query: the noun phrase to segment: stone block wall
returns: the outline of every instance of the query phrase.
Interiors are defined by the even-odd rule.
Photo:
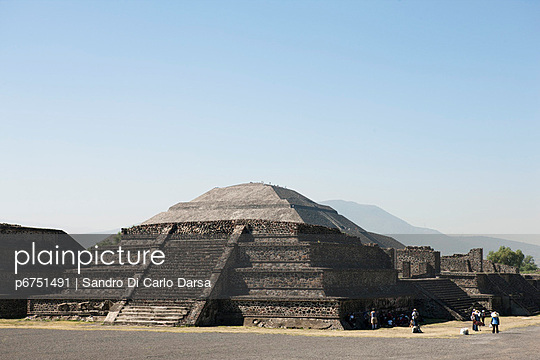
[[[28,314],[51,315],[84,315],[88,316],[92,315],[97,316],[106,316],[114,301],[109,300],[96,300],[88,299],[90,300],[72,299],[32,299],[28,301],[28,306],[27,308]]]
[[[385,251],[377,246],[366,246],[359,244],[355,245],[351,244],[319,243],[315,243],[310,245],[310,257],[312,262],[312,266],[328,267],[335,268],[344,268],[379,269],[392,269],[392,261]]]
[[[392,269],[368,270],[362,269],[334,269],[330,270],[325,270],[323,275],[324,283],[324,287],[327,293],[337,296],[350,293],[352,291],[359,293],[369,292],[370,289],[382,287],[386,287],[396,285],[397,279],[396,271]]]
[[[359,299],[307,300],[287,300],[283,299],[251,300],[236,299],[232,300],[223,300],[219,301],[220,315],[218,315],[217,324],[230,325],[239,325],[275,328],[303,328],[326,329],[341,329],[348,328],[346,318],[352,313],[368,312],[373,308],[382,313],[389,311],[398,312],[410,312],[413,306],[413,298],[409,296],[401,296],[397,297],[376,297]]]
[[[477,272],[482,272],[483,270],[483,248],[473,248],[468,253],[472,271]]]
[[[390,259],[392,268],[397,269],[397,258],[396,249],[394,248],[385,248],[383,250],[389,258]]]
[[[339,300],[290,300],[272,299],[260,300],[248,299],[244,300],[238,299],[233,300],[219,300],[219,313],[216,320],[218,325],[239,325],[265,327],[273,328],[280,327],[285,327],[292,328],[297,327],[304,328],[337,329],[342,328],[340,324],[340,311]]]
[[[494,262],[488,260],[484,260],[483,266],[484,272],[495,273],[510,273],[515,274],[519,273],[519,269],[516,267],[498,263],[494,263]]]
[[[403,277],[408,277],[421,276],[432,277],[441,272],[441,257],[439,252],[428,246],[408,246],[404,249],[395,249],[396,257],[396,269],[401,273]],[[410,268],[410,274],[409,271],[409,266]]]
[[[161,234],[189,234],[191,238],[195,234],[207,235],[205,234],[231,234],[236,225],[247,225],[252,234],[287,234],[291,235],[308,234],[342,234],[340,230],[332,228],[327,228],[322,226],[299,223],[262,220],[244,219],[246,220],[223,220],[195,222],[171,223],[167,223],[140,225],[122,229],[122,234],[129,235],[143,235],[148,234],[152,235]]]
[[[483,248],[476,248],[471,250],[466,254],[456,254],[449,256],[441,256],[441,271],[460,272],[483,272]]]

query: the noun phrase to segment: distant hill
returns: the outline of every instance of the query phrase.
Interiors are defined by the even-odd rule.
[[[378,206],[372,205],[359,204],[351,201],[337,200],[327,200],[319,203],[330,206],[346,217],[354,222],[361,227],[368,231],[383,234],[442,234],[436,230],[414,226],[399,218],[389,213]]]
[[[505,246],[509,247],[513,250],[521,249],[524,254],[533,256],[538,265],[540,262],[540,246],[522,242],[498,238],[494,236],[477,236],[446,235],[441,233],[436,230],[414,226],[376,206],[360,204],[351,201],[335,200],[328,200],[320,203],[330,206],[365,230],[391,236],[406,245],[418,246],[423,245],[428,245],[441,252],[442,255],[450,255],[456,253],[466,253],[472,248],[484,248],[484,258],[489,252],[498,250],[500,246]]]

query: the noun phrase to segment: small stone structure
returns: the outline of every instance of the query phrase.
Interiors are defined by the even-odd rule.
[[[449,272],[475,272],[498,273],[509,273],[518,274],[520,270],[516,267],[498,263],[483,259],[483,248],[475,248],[470,250],[467,254],[456,254],[449,256],[442,256],[441,270]]]
[[[403,278],[420,277],[433,277],[441,272],[441,261],[440,252],[428,246],[408,246],[403,249],[396,249],[396,269],[399,271]]]
[[[441,261],[441,271],[460,272],[483,272],[483,248],[476,248],[471,250],[466,254],[456,254],[449,256],[442,256]]]
[[[410,282],[419,290],[415,298],[415,304],[424,309],[424,313],[437,317],[451,317],[466,319],[466,313],[473,306],[482,306],[488,309],[496,309],[503,314],[528,315],[540,312],[540,294],[534,280],[525,279],[515,267],[495,263],[483,259],[483,249],[479,248],[472,249],[466,254],[457,254],[441,257],[439,252],[425,246],[418,247],[407,247],[403,249],[387,249],[388,255],[394,259],[395,266],[402,279],[414,279],[425,278],[426,281],[416,281]],[[461,293],[447,282],[428,280],[435,277],[448,280],[461,288]]]
[[[483,259],[483,248],[471,249],[468,254],[455,254],[451,256],[443,256],[441,260],[441,276],[450,279],[459,286],[480,305],[489,309],[496,309],[503,314],[522,315],[530,315],[540,312],[540,291],[529,283],[519,273],[519,269],[515,267],[496,263]]]

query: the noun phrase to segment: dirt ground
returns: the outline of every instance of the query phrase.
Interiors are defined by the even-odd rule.
[[[301,329],[267,329],[263,328],[234,326],[228,327],[156,327],[134,326],[112,326],[89,322],[69,321],[17,320],[0,319],[0,329],[12,328],[70,330],[84,330],[91,331],[95,330],[110,331],[137,331],[183,333],[235,333],[258,334],[278,334],[304,336],[337,337],[360,337],[393,338],[438,338],[459,337],[461,328],[469,328],[470,336],[477,336],[492,332],[488,325],[491,319],[487,317],[485,326],[478,332],[473,332],[471,322],[450,321],[428,324],[421,327],[423,333],[413,334],[410,328],[397,327],[393,328],[383,328],[373,331],[369,330],[337,331]],[[532,326],[540,326],[540,315],[530,317],[514,316],[501,317],[501,323],[500,328],[501,332],[511,329]]]

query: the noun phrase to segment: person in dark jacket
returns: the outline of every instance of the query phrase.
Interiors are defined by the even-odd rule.
[[[492,329],[492,333],[499,333],[499,329],[500,321],[499,314],[495,311],[494,310],[491,314],[491,321]]]

